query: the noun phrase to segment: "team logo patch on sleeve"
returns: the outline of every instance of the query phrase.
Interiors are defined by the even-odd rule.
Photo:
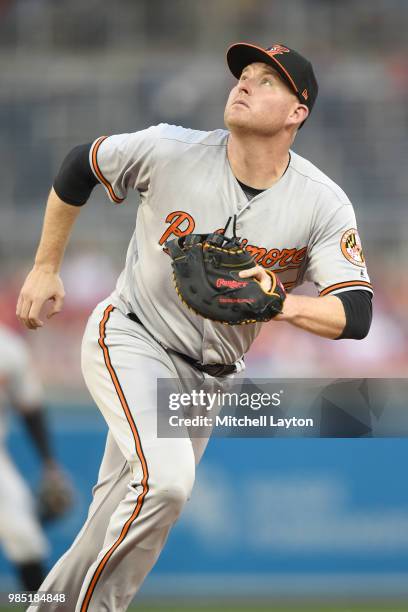
[[[361,241],[357,231],[355,228],[351,228],[344,233],[341,239],[341,250],[346,259],[353,264],[361,267],[365,267],[365,260],[362,247]]]

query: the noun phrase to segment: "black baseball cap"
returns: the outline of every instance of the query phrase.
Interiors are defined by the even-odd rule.
[[[244,68],[248,65],[255,62],[262,62],[270,65],[275,69],[294,92],[302,103],[306,105],[310,112],[312,109],[318,94],[318,86],[311,62],[294,50],[282,44],[274,44],[267,48],[248,43],[237,43],[230,46],[227,51],[227,63],[233,75],[239,79]]]

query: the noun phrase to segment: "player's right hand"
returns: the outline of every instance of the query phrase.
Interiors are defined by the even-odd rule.
[[[29,329],[34,330],[44,325],[44,321],[40,318],[43,307],[49,301],[53,302],[52,308],[47,315],[47,319],[61,311],[65,294],[63,284],[61,278],[56,272],[48,270],[42,267],[35,266],[28,275],[24,283],[17,301],[16,315],[21,322]]]

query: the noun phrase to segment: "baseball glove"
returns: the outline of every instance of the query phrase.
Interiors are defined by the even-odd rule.
[[[59,470],[45,471],[40,484],[37,494],[37,512],[41,522],[46,522],[56,520],[62,517],[72,508],[74,501],[74,490],[72,485],[67,476]]]
[[[224,234],[215,232],[210,234],[192,234],[166,242],[165,247],[172,259],[173,275],[176,290],[182,302],[197,314],[209,319],[231,325],[245,324],[268,321],[281,312],[286,295],[285,289],[273,271],[266,271],[271,278],[272,284],[270,291],[265,292],[255,278],[242,279],[238,276],[240,271],[254,267],[256,263],[254,257],[247,252],[237,237],[227,238]]]

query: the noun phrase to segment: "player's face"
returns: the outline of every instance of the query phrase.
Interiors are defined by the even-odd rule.
[[[229,130],[237,130],[267,136],[274,135],[296,121],[293,114],[296,108],[301,107],[299,100],[273,68],[266,64],[257,62],[249,65],[243,70],[240,79],[230,93],[226,106],[224,116],[225,124]]]

